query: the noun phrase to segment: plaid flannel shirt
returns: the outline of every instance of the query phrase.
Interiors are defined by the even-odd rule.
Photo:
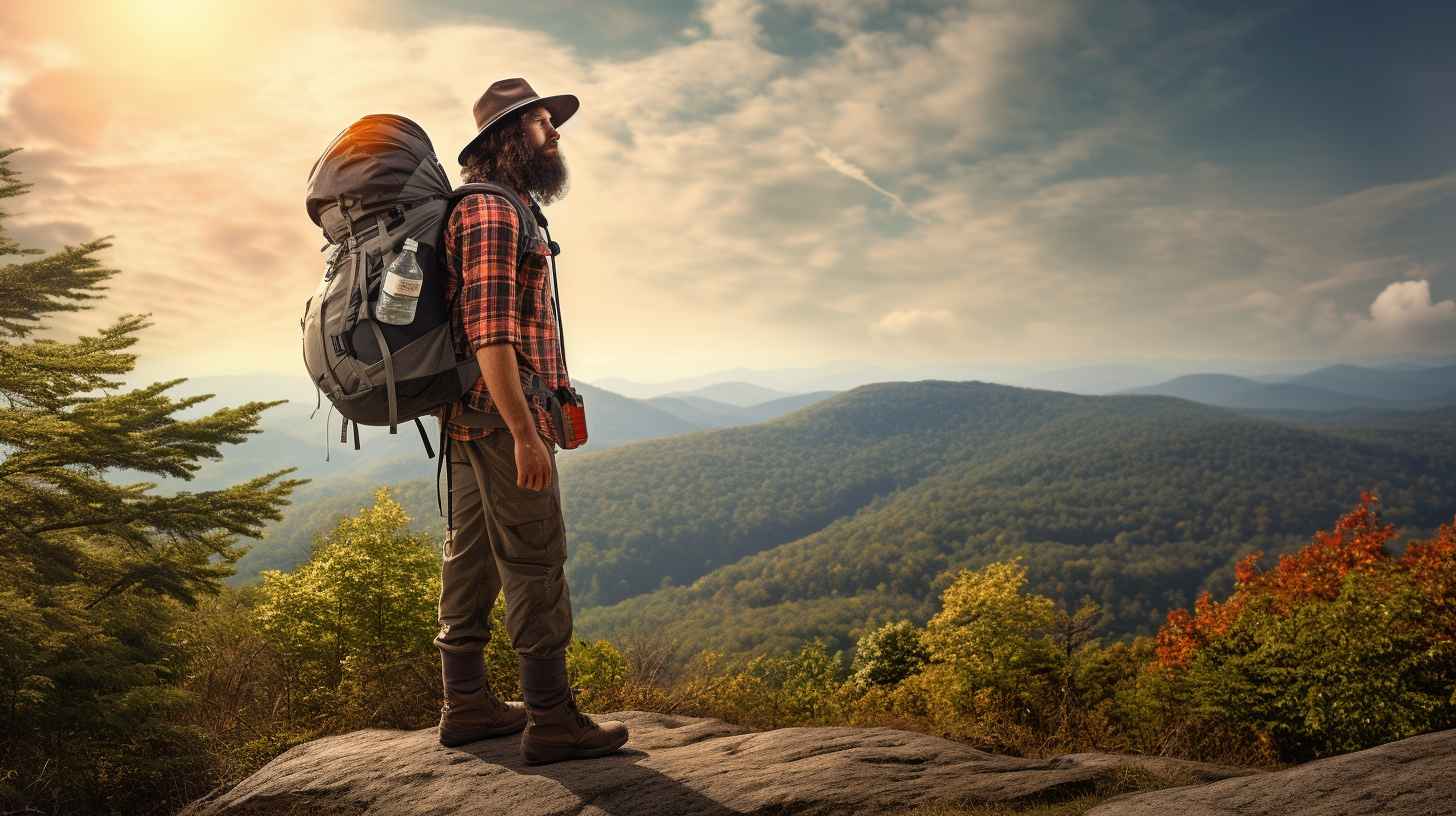
[[[454,297],[460,281],[463,285],[450,318],[460,347],[468,347],[472,353],[487,344],[512,343],[524,388],[531,371],[540,374],[546,387],[553,390],[570,384],[559,342],[550,282],[549,249],[534,222],[526,232],[527,254],[518,268],[519,242],[523,234],[515,209],[498,195],[474,194],[464,197],[454,209],[446,227],[444,241],[447,267],[450,273],[445,298]],[[482,375],[462,399],[475,410],[499,413]],[[542,438],[551,446],[557,445],[546,408],[526,396]],[[447,427],[451,439],[463,441],[482,438],[498,429],[461,427],[452,423]],[[447,409],[449,418],[460,414],[460,402]]]

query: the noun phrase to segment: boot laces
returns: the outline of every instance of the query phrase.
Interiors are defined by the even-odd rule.
[[[577,723],[584,728],[592,728],[596,725],[594,721],[580,711],[577,705],[575,688],[568,688],[567,705],[572,712]]]

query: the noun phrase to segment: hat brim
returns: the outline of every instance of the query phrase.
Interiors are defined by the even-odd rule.
[[[460,152],[457,159],[458,163],[463,166],[466,162],[467,155],[480,143],[488,130],[494,125],[510,114],[522,108],[537,104],[543,104],[552,115],[553,127],[560,128],[579,108],[579,100],[574,94],[559,94],[546,97],[538,97],[522,100],[499,113],[479,129],[476,135]]]

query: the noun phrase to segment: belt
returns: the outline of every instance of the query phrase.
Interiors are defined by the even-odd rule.
[[[460,413],[449,420],[449,424],[472,428],[493,428],[508,429],[509,427],[500,413],[495,411],[480,411],[462,403]],[[553,423],[553,428],[561,427],[561,410],[559,402],[552,391],[544,386],[544,382],[539,374],[531,372],[529,381],[523,385],[523,393],[529,399],[533,394],[541,397]]]
[[[478,428],[496,428],[509,429],[502,415],[496,412],[484,412],[468,407],[463,407],[459,414],[449,420],[449,424],[461,427]]]

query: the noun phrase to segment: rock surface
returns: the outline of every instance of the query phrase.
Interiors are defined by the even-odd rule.
[[[1280,771],[1227,779],[1213,783],[1173,788],[1115,798],[1092,809],[1086,816],[1233,816],[1412,816],[1450,816],[1456,813],[1456,729],[1422,735],[1354,753],[1318,760]]]
[[[450,749],[438,744],[435,728],[417,731],[365,730],[317,740],[289,750],[230,790],[215,792],[183,810],[184,816],[263,814],[477,814],[615,816],[727,816],[731,814],[888,814],[935,801],[1011,801],[1041,794],[1075,793],[1122,769],[1134,768],[1170,779],[1170,784],[1227,779],[1249,771],[1170,759],[1087,753],[1044,759],[1020,759],[989,754],[942,738],[891,728],[799,727],[756,732],[715,719],[623,711],[596,717],[626,721],[632,736],[621,752],[602,758],[529,766],[520,759],[518,734]]]

